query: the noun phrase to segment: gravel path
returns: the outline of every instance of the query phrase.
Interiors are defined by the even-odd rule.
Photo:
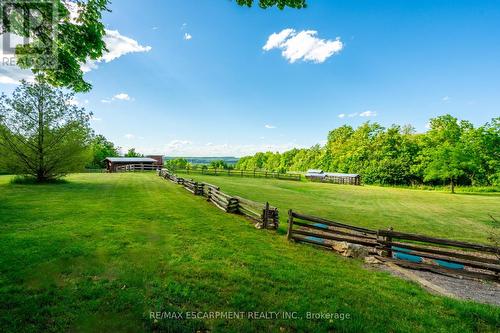
[[[411,270],[412,273],[428,281],[452,294],[457,298],[465,300],[468,300],[500,306],[500,284],[489,281],[482,281],[465,278],[457,278],[425,271]],[[381,269],[399,277],[406,279],[411,280],[404,275],[397,271],[396,271],[385,265],[377,265]]]

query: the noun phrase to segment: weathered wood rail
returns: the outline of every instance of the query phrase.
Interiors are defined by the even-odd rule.
[[[450,275],[458,275],[490,280],[500,281],[500,260],[498,254],[500,254],[500,248],[487,245],[458,241],[415,234],[398,232],[393,230],[378,230],[378,238],[379,248],[383,250],[380,260],[392,261],[398,265],[409,268],[430,271]]]
[[[283,173],[267,171],[255,170],[251,171],[247,170],[221,169],[205,169],[201,168],[199,169],[183,169],[175,170],[176,172],[184,174],[197,174],[217,176],[226,176],[245,177],[262,178],[266,178],[284,180],[300,181],[302,178],[302,174],[288,173]]]
[[[204,185],[193,180],[188,179],[184,179],[183,184],[184,188],[195,195],[203,195],[204,189],[203,191],[203,187]]]
[[[212,189],[210,189],[209,192],[208,198],[207,200],[211,202],[218,207],[228,213],[237,213],[239,207],[238,200],[228,195],[223,192]]]
[[[218,186],[204,182],[199,182],[178,177],[174,174],[167,170],[163,169],[158,171],[158,175],[163,178],[184,186],[187,190],[196,195],[203,196],[218,208],[228,213],[240,214],[245,216],[256,222],[259,228],[272,229],[277,229],[279,225],[279,213],[277,208],[271,206],[267,203],[263,204],[239,197],[229,195],[221,191]]]
[[[332,242],[339,241],[360,245],[370,248],[370,252],[379,254],[375,257],[382,261],[391,262],[402,267],[420,270],[424,270],[442,274],[463,277],[463,276],[482,279],[500,281],[500,248],[492,246],[399,232],[392,230],[373,230],[344,224],[313,216],[304,215],[290,210],[289,212],[287,236],[289,240],[313,244],[322,247],[332,249]]]
[[[331,241],[344,241],[351,243],[375,248],[377,245],[377,231],[348,225],[317,217],[301,214],[290,210],[288,217],[288,228],[287,237],[290,240],[314,244],[324,247],[331,248]]]
[[[256,202],[240,197],[236,197],[239,203],[239,212],[244,215],[258,223],[261,223],[260,227],[266,229],[278,229],[279,225],[279,213],[278,208],[271,206],[268,202],[264,203],[260,203]]]
[[[378,253],[375,257],[381,261],[389,262],[405,268],[424,270],[447,275],[500,281],[500,247],[432,237],[389,230],[376,230],[340,223],[319,217],[302,214],[291,210],[288,213],[288,227],[287,236],[290,241],[303,242],[330,249],[338,242],[344,242],[369,248],[369,253]],[[247,199],[222,192],[218,186],[207,183],[202,183],[178,177],[167,170],[159,170],[158,175],[175,183],[182,185],[188,190],[196,195],[204,196],[210,202],[220,209],[228,213],[241,214],[256,222],[258,228],[277,229],[279,224],[279,213],[277,208],[271,206],[267,203],[258,203]]]

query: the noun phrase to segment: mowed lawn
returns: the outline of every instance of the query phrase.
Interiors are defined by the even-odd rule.
[[[415,284],[364,267],[361,261],[349,259],[305,245],[293,244],[271,231],[258,231],[243,217],[223,213],[199,197],[195,197],[180,187],[151,174],[85,174],[69,176],[66,184],[42,185],[9,185],[9,177],[0,177],[0,332],[139,332],[144,331],[281,332],[496,332],[500,323],[500,308],[431,295]],[[229,190],[255,198],[275,197],[278,205],[308,211],[305,199],[309,190],[313,196],[309,201],[332,206],[314,213],[371,226],[370,215],[384,225],[395,224],[397,211],[405,214],[401,221],[413,221],[406,229],[413,230],[416,222],[425,220],[423,211],[413,220],[408,217],[418,210],[410,200],[402,207],[387,194],[377,198],[367,207],[362,207],[366,199],[353,193],[369,190],[317,186],[318,190],[308,184],[280,183],[257,181],[255,187],[250,187],[251,180],[217,178]],[[154,311],[290,311],[298,314],[294,320],[209,319],[205,320],[152,320],[149,313]],[[472,216],[482,216],[479,212],[454,213],[446,221],[453,221],[456,229],[459,225],[455,219],[464,214],[462,231],[477,235],[472,238],[483,239],[477,229],[487,220],[472,221]],[[497,200],[492,197],[464,197],[464,205],[455,204],[457,209],[474,208],[473,199],[484,212]],[[345,313],[351,318],[343,320],[305,320],[306,312]],[[424,221],[430,227],[438,217],[445,217],[447,210],[434,212],[433,221]],[[342,197],[354,203],[336,208]],[[439,206],[429,199],[429,210],[437,210]],[[452,202],[463,196],[445,196]],[[248,193],[238,183],[253,189]],[[330,191],[329,200],[321,197]],[[229,181],[236,183],[229,189]],[[422,211],[427,208],[420,202]]]
[[[181,176],[215,184],[228,193],[261,202],[267,201],[280,209],[282,220],[282,231],[286,229],[286,221],[288,208],[305,214],[318,216],[353,225],[377,229],[385,229],[392,227],[398,231],[415,233],[466,241],[487,243],[495,224],[491,216],[500,221],[500,193],[452,193],[371,186],[357,186],[315,183],[303,181],[299,182],[267,179],[261,179],[219,176],[209,176],[194,174],[188,175],[179,174]]]

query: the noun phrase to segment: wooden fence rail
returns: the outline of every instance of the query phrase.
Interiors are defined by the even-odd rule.
[[[332,241],[344,241],[355,244],[372,247],[377,247],[377,231],[373,230],[352,226],[312,216],[302,214],[289,210],[288,231],[287,236],[289,240],[304,242],[331,248]],[[296,226],[299,228],[294,228]]]
[[[378,230],[378,238],[379,248],[383,250],[380,260],[392,261],[401,266],[421,270],[425,270],[450,275],[457,275],[468,276],[483,279],[500,281],[500,248],[492,246],[425,236],[416,234],[398,232],[391,230]]]
[[[184,179],[183,185],[185,188],[187,190],[195,195],[203,195],[204,191],[203,187],[204,187],[203,183],[199,183],[193,180]]]
[[[239,213],[244,215],[262,225],[258,226],[265,229],[278,229],[279,225],[279,213],[278,208],[271,206],[268,202],[264,203],[260,203],[256,202],[240,197],[234,197],[238,199],[239,205]]]
[[[156,166],[157,165],[143,164],[126,164],[128,165],[124,165],[116,166],[115,171],[116,172],[127,172],[146,171],[158,171],[160,167]]]
[[[303,178],[301,174],[287,173],[282,173],[266,171],[255,170],[251,171],[246,170],[222,169],[205,169],[202,168],[198,169],[179,169],[174,171],[178,173],[189,174],[197,174],[219,176],[223,175],[224,176],[248,177],[259,178],[269,178],[283,180],[288,180],[299,181]]]
[[[491,280],[500,281],[500,248],[492,246],[425,236],[421,235],[399,232],[392,230],[373,230],[344,224],[317,217],[302,214],[289,210],[287,238],[290,240],[308,243],[331,249],[334,241],[340,241],[369,247],[372,253],[378,252],[377,258],[382,261],[392,262],[402,267],[421,270],[425,270],[447,275],[462,276]]]
[[[263,204],[239,197],[229,195],[221,191],[218,186],[204,182],[199,182],[178,177],[173,173],[166,169],[158,170],[158,175],[163,178],[184,186],[187,190],[196,195],[205,196],[207,200],[220,209],[228,213],[240,214],[245,216],[258,223],[258,228],[271,229],[277,229],[279,225],[279,213],[277,208],[271,206],[267,203]]]

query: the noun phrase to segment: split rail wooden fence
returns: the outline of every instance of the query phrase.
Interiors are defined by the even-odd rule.
[[[331,248],[330,241],[344,241],[355,244],[372,247],[377,247],[377,231],[348,225],[332,221],[322,218],[302,214],[289,210],[288,231],[287,236],[289,240],[304,242],[325,247]]]
[[[429,271],[452,276],[464,276],[488,280],[500,281],[500,248],[492,246],[425,236],[415,234],[398,232],[393,230],[373,230],[344,224],[313,216],[304,215],[290,210],[289,212],[287,236],[289,240],[307,243],[331,249],[334,241],[340,241],[364,246],[369,248],[371,253],[379,253],[375,257],[381,261],[393,263],[406,268]]]
[[[378,230],[378,238],[379,248],[383,250],[382,260],[392,261],[403,267],[452,275],[458,274],[483,279],[500,281],[500,248],[486,245],[431,237],[415,234],[398,232],[393,230]]]
[[[303,178],[301,174],[289,173],[283,173],[267,171],[256,170],[250,171],[248,170],[222,169],[211,168],[207,169],[201,168],[196,169],[181,169],[175,170],[175,172],[185,174],[197,174],[217,176],[230,176],[241,177],[264,178],[270,178],[274,179],[285,180],[299,181]]]
[[[279,222],[279,213],[277,208],[270,206],[267,202],[263,204],[239,197],[230,195],[221,191],[219,187],[205,182],[197,182],[191,179],[187,179],[179,177],[167,170],[163,169],[158,171],[158,175],[163,178],[183,186],[190,192],[196,195],[203,196],[218,208],[228,213],[239,214],[243,215],[259,224],[259,228],[271,229],[278,230]]]
[[[376,258],[384,262],[390,262],[402,267],[433,272],[453,276],[476,278],[500,282],[500,248],[495,246],[465,242],[389,230],[376,230],[340,223],[319,217],[302,214],[292,210],[288,211],[288,229],[287,236],[290,241],[307,243],[326,248],[332,249],[334,242],[345,242],[367,247],[370,253],[377,253]],[[271,206],[267,203],[262,204],[247,199],[222,192],[218,186],[179,177],[167,170],[158,170],[159,176],[181,185],[193,194],[206,197],[208,201],[223,211],[230,213],[241,214],[258,223],[261,228],[277,229],[279,224],[279,213],[277,208]]]

